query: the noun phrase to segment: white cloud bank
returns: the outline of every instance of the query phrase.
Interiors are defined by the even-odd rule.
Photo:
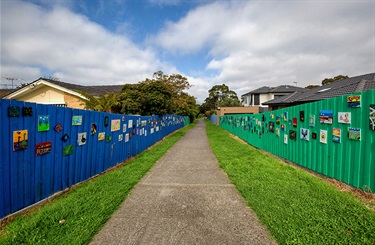
[[[206,67],[207,71],[217,71],[217,75],[213,77],[199,78],[209,80],[212,84],[225,83],[240,95],[261,86],[274,86],[296,82],[301,86],[320,83],[322,79],[340,74],[352,76],[375,72],[375,1],[369,1],[284,1],[219,1],[196,8],[179,21],[175,23],[166,23],[165,27],[154,39],[156,43],[173,54],[185,55],[191,52],[198,52],[207,49],[211,58]]]
[[[51,75],[59,78],[63,81],[86,85],[93,84],[111,84],[134,83],[149,77],[156,71],[164,66],[155,56],[154,52],[149,49],[142,49],[138,47],[125,37],[110,33],[101,26],[89,21],[85,16],[74,13],[62,6],[57,5],[53,7],[44,8],[30,3],[15,1],[4,1],[1,7],[1,75],[21,78],[28,82],[32,81],[41,76]]]

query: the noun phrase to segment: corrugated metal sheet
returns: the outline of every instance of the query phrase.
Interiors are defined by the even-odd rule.
[[[375,103],[375,89],[355,94],[360,96],[360,108],[349,107],[347,101],[347,95],[279,110],[252,115],[232,115],[220,117],[220,126],[243,139],[252,145],[307,168],[327,176],[341,181],[358,188],[375,190],[375,131],[370,130],[370,105]],[[320,110],[332,110],[333,114],[332,124],[319,123]],[[339,123],[338,112],[350,112],[351,124]],[[360,141],[349,139],[349,128],[360,129]],[[333,129],[341,129],[340,144],[333,141]],[[320,130],[327,131],[326,139],[327,143],[320,143]],[[305,134],[310,140],[301,139],[301,127]],[[290,131],[296,131],[296,139],[292,140],[290,136]],[[308,123],[311,115],[315,117],[314,126]],[[300,117],[302,112],[304,115],[303,122]],[[284,136],[287,137],[287,143],[284,143]],[[273,124],[274,132],[270,128]],[[293,120],[297,123],[294,127]],[[286,121],[283,115],[287,115]],[[312,138],[314,133],[316,139]]]

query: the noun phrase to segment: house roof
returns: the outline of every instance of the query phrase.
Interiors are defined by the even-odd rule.
[[[280,85],[276,87],[271,87],[265,86],[261,87],[242,95],[243,96],[249,95],[252,94],[260,94],[279,93],[292,93],[296,91],[307,91],[308,89],[300,87],[293,86],[287,85]]]
[[[0,98],[1,98],[13,92],[15,89],[0,89]]]
[[[367,74],[339,80],[326,85],[311,89],[301,93],[294,93],[291,95],[278,98],[262,103],[264,105],[287,105],[298,104],[316,101],[335,97],[347,94],[369,90],[375,89],[375,73]]]
[[[40,78],[23,87],[18,89],[7,95],[3,97],[9,99],[15,98],[23,94],[29,93],[33,89],[37,86],[44,85],[49,86],[84,99],[87,99],[79,92],[85,92],[90,94],[94,96],[100,96],[100,95],[112,92],[119,93],[124,85],[114,85],[92,86],[85,86],[67,83],[44,78]]]

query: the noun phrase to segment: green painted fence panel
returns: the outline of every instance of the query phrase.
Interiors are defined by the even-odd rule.
[[[375,130],[371,129],[370,117],[370,105],[375,105],[375,89],[369,91],[343,96],[259,114],[252,114],[230,115],[220,117],[220,126],[254,146],[309,169],[359,188],[375,191]],[[354,96],[360,97],[360,102],[347,103]],[[356,104],[360,103],[360,107],[350,107]],[[339,138],[333,135],[340,132]],[[323,124],[319,120],[321,115]],[[355,137],[360,135],[359,139]]]

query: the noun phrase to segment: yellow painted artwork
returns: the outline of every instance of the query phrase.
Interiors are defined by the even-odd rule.
[[[28,130],[21,130],[17,131],[14,131],[13,134],[13,151],[17,151],[27,149],[28,147]]]

